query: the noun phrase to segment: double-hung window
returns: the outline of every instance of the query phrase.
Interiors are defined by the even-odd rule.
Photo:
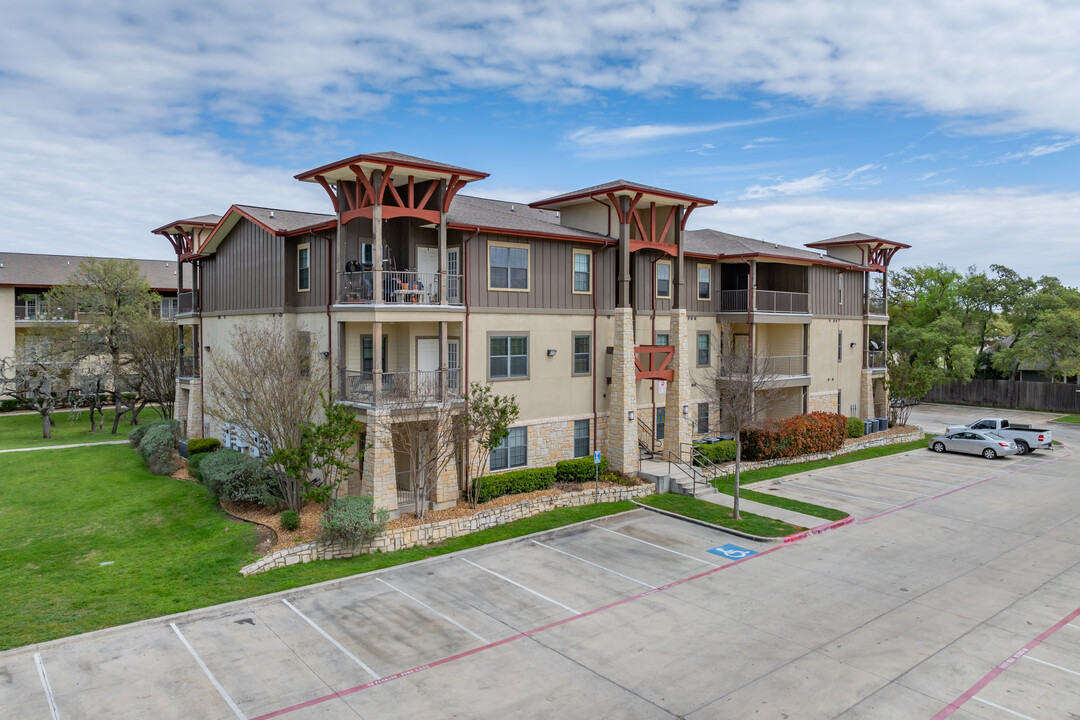
[[[591,370],[591,335],[585,334],[575,334],[572,336],[573,348],[573,367],[572,371],[574,375],[590,374]]]
[[[298,246],[297,251],[297,290],[300,292],[306,292],[310,290],[310,243],[305,243]]]
[[[508,378],[527,378],[529,374],[528,359],[528,336],[510,335],[489,336],[489,375],[491,379]]]
[[[490,458],[490,470],[498,470],[525,466],[527,462],[527,428],[523,427],[509,428],[509,433],[499,446],[492,451]]]
[[[697,266],[698,300],[709,300],[711,297],[711,267],[706,264],[700,264]]]
[[[529,287],[529,247],[525,245],[516,245],[490,242],[489,247],[489,289],[521,290],[527,291]]]
[[[697,432],[701,434],[709,432],[709,407],[708,403],[698,403],[697,408]]]
[[[671,272],[672,266],[669,260],[657,261],[655,267],[655,273],[656,283],[655,294],[657,298],[671,298]]]
[[[574,249],[572,254],[573,262],[573,293],[578,294],[586,294],[592,292],[592,255],[591,251]]]
[[[588,457],[591,453],[590,444],[590,420],[585,419],[574,421],[574,458]]]
[[[697,366],[708,366],[711,364],[710,341],[710,333],[699,333],[697,336]]]

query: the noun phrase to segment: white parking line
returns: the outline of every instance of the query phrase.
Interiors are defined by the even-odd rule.
[[[582,614],[581,613],[566,605],[550,598],[540,593],[510,579],[494,571],[479,565],[471,561],[466,558],[462,557],[463,561],[477,568],[541,598],[566,610],[576,615]]]
[[[342,644],[332,637],[313,621],[287,600],[283,598],[282,602],[327,640],[333,644],[338,649],[356,664],[369,674],[375,679],[379,679],[381,676],[346,649]]]
[[[972,696],[972,699],[983,704],[996,708],[1017,717],[1022,718],[1025,720],[1034,720],[1036,719],[1009,709],[984,699],[980,698],[977,696]]]
[[[175,623],[170,623],[170,626],[178,637],[223,699],[240,720],[247,720],[245,715],[236,704],[221,685],[216,679],[199,655],[183,635]]]
[[[676,551],[666,547],[645,541],[639,538],[602,527],[590,524],[590,528],[601,530],[627,538],[650,546],[671,553],[705,564],[715,567],[720,567],[720,565],[709,561]]]
[[[884,505],[891,507],[903,507],[900,505],[879,501],[869,499],[837,492],[800,484],[790,481],[786,481],[780,486],[789,485],[832,495]]]
[[[1080,629],[1080,625],[1077,625],[1070,623],[1065,626],[1070,627],[1076,629]]]
[[[929,484],[941,487],[955,487],[958,485],[954,483],[946,483],[907,476],[874,471],[869,474],[876,477],[889,477],[914,482]],[[939,471],[930,471],[934,473]]]
[[[375,579],[380,582],[409,599],[420,605],[439,617],[445,620],[484,643],[485,645],[490,643],[489,641],[458,622],[428,605],[422,601],[388,582],[380,578]]]
[[[978,477],[983,474],[980,472],[974,475],[959,473],[953,470],[939,470],[915,466],[909,464],[902,467],[924,473],[927,472],[938,474],[946,475],[950,477],[957,477],[965,479]],[[940,463],[931,463],[934,464],[942,464]]]
[[[1029,655],[1024,655],[1023,658],[1029,660],[1069,673],[1073,675],[1080,676],[1080,672],[1075,671],[1055,664],[1040,660]]]
[[[50,711],[53,720],[59,720],[59,715],[58,710],[46,673],[40,653],[34,653],[34,659],[42,685],[46,696]]]
[[[973,466],[962,463],[956,463],[934,459],[937,455],[926,458],[921,458],[921,460],[928,463],[942,465],[965,468],[970,471],[975,470],[977,474],[983,474],[984,471],[978,470]],[[980,460],[980,462],[985,462],[985,460]]]
[[[650,584],[636,579],[570,553],[538,541],[534,540],[532,542],[537,545],[562,554],[607,572],[652,589],[656,589],[656,586]]]
[[[820,477],[836,481],[849,483],[869,487],[873,487],[890,491],[914,495],[927,498],[928,494],[909,491],[871,483],[867,483],[823,474],[812,474],[808,477]]]

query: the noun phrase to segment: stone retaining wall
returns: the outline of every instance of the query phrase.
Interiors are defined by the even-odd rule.
[[[846,443],[839,451],[812,454],[759,461],[744,461],[741,465],[740,471],[745,472],[762,468],[801,463],[825,459],[829,459],[867,448],[899,444],[924,439],[924,431],[917,426],[909,428],[904,433],[876,434],[869,435],[857,439],[851,443]],[[730,472],[734,473],[734,463],[730,462],[720,466]]]
[[[553,509],[586,505],[595,502],[595,490],[590,489],[563,494],[545,496],[502,507],[482,511],[470,516],[397,529],[385,533],[366,545],[349,546],[311,542],[284,549],[263,557],[239,571],[246,576],[285,566],[325,559],[343,558],[380,551],[389,552],[420,545],[425,545],[468,534],[484,529],[534,516]],[[655,486],[649,482],[641,486],[600,488],[599,502],[614,502],[654,494]]]

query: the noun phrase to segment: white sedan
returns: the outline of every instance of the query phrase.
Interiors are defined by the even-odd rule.
[[[932,438],[928,443],[928,447],[936,452],[941,453],[948,451],[981,455],[985,458],[989,459],[1017,453],[1017,447],[1015,442],[994,433],[969,430],[951,433]]]

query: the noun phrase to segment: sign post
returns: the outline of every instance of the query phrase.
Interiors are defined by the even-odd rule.
[[[595,482],[595,489],[594,502],[598,504],[599,496],[599,468],[601,460],[601,450],[595,450],[593,454]]]

